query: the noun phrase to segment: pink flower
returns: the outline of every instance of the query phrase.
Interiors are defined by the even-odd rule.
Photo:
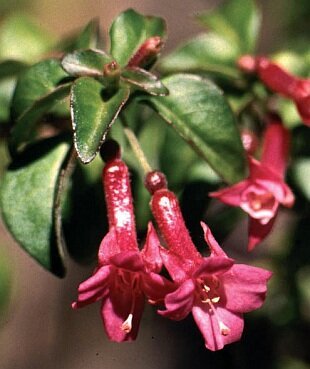
[[[235,264],[233,259],[228,258],[213,237],[209,228],[202,223],[206,241],[210,247],[211,255],[204,258],[200,256],[200,260],[188,268],[184,268],[184,275],[180,280],[180,255],[162,249],[164,263],[173,280],[178,281],[179,288],[165,297],[166,310],[158,312],[163,316],[176,320],[184,319],[191,311],[195,321],[204,338],[206,347],[213,351],[221,349],[227,344],[237,341],[241,338],[244,326],[243,313],[258,309],[264,302],[267,289],[267,282],[272,273],[263,269],[241,264]],[[188,265],[187,261],[185,264],[181,262],[182,265]]]
[[[188,314],[192,313],[195,321],[204,338],[206,347],[213,351],[221,349],[227,344],[234,342],[240,339],[243,329],[243,313],[251,311],[258,308],[263,304],[267,289],[266,284],[272,273],[263,269],[244,265],[235,264],[233,259],[228,258],[213,237],[210,230],[205,224],[201,222],[204,232],[206,241],[210,247],[211,255],[205,258],[198,252],[193,244],[183,219],[177,199],[174,194],[165,188],[165,182],[161,180],[158,172],[151,172],[146,179],[146,187],[153,194],[151,204],[152,211],[162,235],[166,242],[168,249],[161,248],[161,253],[164,264],[174,282],[179,286],[176,290],[166,295],[165,300],[166,310],[159,311],[160,315],[176,320],[183,320]],[[152,184],[159,179],[155,186]]]
[[[292,75],[275,63],[264,57],[255,57],[248,55],[243,55],[238,61],[238,65],[244,72],[251,73],[256,73],[264,84],[272,91],[280,94],[294,101],[301,118],[306,125],[310,126],[310,79],[304,79],[296,77]]]
[[[114,157],[107,162],[103,172],[103,182],[106,200],[110,230],[101,243],[98,254],[98,266],[91,277],[79,285],[77,301],[72,304],[72,308],[79,308],[102,299],[101,314],[105,330],[109,339],[118,342],[133,340],[136,338],[146,298],[153,304],[163,300],[165,295],[174,289],[173,284],[158,274],[163,266],[159,250],[159,241],[156,233],[151,223],[149,223],[145,246],[140,253],[137,244],[131,192],[127,167],[118,157]]]
[[[287,161],[289,146],[289,133],[283,126],[279,118],[270,114],[269,121],[265,136],[261,162],[249,156],[249,171],[250,173],[248,178],[234,185],[215,192],[210,193],[210,195],[229,205],[242,207],[241,208],[250,215],[249,224],[249,235],[248,250],[252,250],[255,246],[265,238],[271,230],[280,204],[290,208],[294,202],[294,196],[289,187],[285,184],[284,179]]]

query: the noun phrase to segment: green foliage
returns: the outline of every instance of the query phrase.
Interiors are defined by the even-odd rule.
[[[239,73],[235,67],[235,62],[238,55],[238,49],[236,45],[220,35],[218,33],[211,33],[206,34],[202,34],[189,41],[185,44],[164,58],[160,64],[160,68],[165,72],[198,71],[203,71],[222,74],[228,77],[235,78],[239,76]]]
[[[111,126],[115,120],[120,110],[127,100],[129,96],[129,90],[127,86],[123,86],[116,91],[111,93],[110,95],[104,96],[104,91],[101,83],[88,77],[81,77],[75,81],[72,87],[71,96],[72,117],[74,132],[74,140],[76,149],[80,159],[84,163],[88,163],[94,158],[106,136]]]
[[[15,121],[10,140],[10,147],[13,152],[17,151],[20,145],[28,141],[35,136],[35,128],[36,124],[44,114],[50,110],[57,102],[67,96],[69,92],[69,84],[64,84],[68,75],[61,67],[59,60],[55,59],[47,59],[32,66],[19,78],[12,100],[12,117]]]
[[[87,50],[78,50],[68,54],[62,59],[62,66],[65,71],[69,74],[76,77],[83,76],[87,76],[98,77],[103,76],[103,70],[105,65],[113,61],[112,57],[100,50],[85,49]]]
[[[14,237],[29,254],[33,257],[44,267],[58,276],[64,276],[64,267],[62,261],[62,247],[61,242],[56,235],[56,224],[57,222],[55,209],[56,193],[59,182],[60,173],[69,151],[70,147],[67,141],[56,137],[36,144],[27,148],[23,154],[15,158],[9,167],[3,179],[1,190],[1,206],[4,219],[7,226]]]
[[[253,0],[233,0],[224,3],[221,7],[211,12],[205,12],[199,15],[198,18],[202,24],[208,28],[209,32],[201,34],[186,42],[162,60],[160,67],[163,72],[172,73],[185,71],[190,72],[206,72],[228,78],[240,78],[241,74],[236,68],[235,64],[238,57],[244,54],[253,52],[255,48],[260,24],[260,13]]]
[[[124,70],[121,76],[124,81],[128,83],[136,89],[144,91],[152,95],[159,96],[163,96],[168,95],[169,91],[159,79],[153,74],[143,69],[135,67],[136,68],[128,68]]]
[[[131,57],[148,38],[155,36],[165,37],[165,21],[161,18],[151,16],[147,17],[142,15],[131,9],[129,9],[118,16],[113,23],[110,30],[110,34],[111,48],[110,52],[111,54],[121,66],[126,66]]]
[[[221,91],[212,82],[197,76],[182,74],[177,74],[162,80],[170,92],[169,96],[163,97],[154,97],[148,96],[143,99],[151,104],[168,123],[172,125],[182,138],[186,140],[211,166],[217,173],[229,183],[232,183],[242,179],[246,174],[246,165],[244,153],[234,116]]]
[[[237,46],[240,54],[252,53],[255,49],[258,33],[260,28],[261,16],[260,12],[256,6],[254,0],[231,0],[226,2],[220,7],[212,12],[205,12],[199,15],[198,19],[206,26],[210,29],[223,37],[232,44]]]
[[[53,44],[53,38],[30,19],[22,14],[16,14],[5,19],[0,28],[0,60],[9,59],[17,60],[21,62],[30,63],[36,61],[45,53],[50,50]]]

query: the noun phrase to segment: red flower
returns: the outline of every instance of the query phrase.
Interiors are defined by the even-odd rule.
[[[212,193],[210,195],[231,206],[239,206],[250,215],[248,249],[251,250],[261,241],[266,237],[271,230],[280,204],[290,208],[294,202],[294,196],[290,189],[284,182],[284,178],[287,162],[289,143],[289,133],[282,125],[280,119],[274,116],[269,116],[270,120],[265,135],[262,157],[260,162],[249,156],[249,167],[250,173],[248,178],[234,185]]]
[[[272,273],[260,268],[235,264],[233,259],[228,258],[213,237],[209,228],[202,222],[206,241],[210,247],[211,255],[205,258],[198,252],[193,244],[186,227],[175,195],[165,188],[165,183],[153,185],[154,179],[159,178],[158,172],[153,172],[146,178],[146,186],[153,195],[151,202],[152,212],[169,249],[161,248],[161,253],[164,264],[173,280],[179,286],[176,290],[166,295],[165,300],[166,310],[159,311],[160,315],[176,320],[184,319],[191,311],[194,319],[204,338],[206,347],[213,351],[221,349],[227,344],[234,342],[240,339],[243,329],[243,313],[251,311],[258,308],[263,304],[267,289],[266,284]]]
[[[162,262],[159,250],[159,241],[156,233],[151,223],[149,223],[146,242],[143,251],[139,251],[137,244],[131,192],[127,167],[118,157],[112,157],[107,163],[103,171],[103,182],[106,200],[110,230],[101,243],[98,254],[98,266],[91,277],[80,284],[78,300],[72,304],[72,308],[78,308],[102,299],[101,315],[106,332],[109,339],[118,342],[136,339],[146,297],[152,304],[162,300],[166,294],[174,289],[173,284],[158,274],[162,266]]]
[[[294,101],[301,118],[306,125],[310,125],[310,79],[304,79],[293,76],[275,63],[264,57],[254,57],[249,55],[245,55],[238,60],[239,67],[244,71],[250,73],[256,73],[264,84],[272,91],[280,94]]]

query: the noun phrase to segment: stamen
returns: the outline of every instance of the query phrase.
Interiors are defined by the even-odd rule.
[[[207,294],[210,290],[210,287],[204,284],[203,285],[203,290],[207,292]]]
[[[230,334],[230,329],[221,321],[219,321],[219,325],[220,331],[223,336],[226,336]]]
[[[127,333],[131,333],[130,332],[132,328],[132,323],[133,315],[134,314],[130,313],[127,318],[122,324],[120,328],[122,328],[120,329]]]
[[[254,210],[256,211],[261,209],[262,208],[262,204],[261,201],[257,200],[253,200],[251,203],[251,205],[253,209]]]

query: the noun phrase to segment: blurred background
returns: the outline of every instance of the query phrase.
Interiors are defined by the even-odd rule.
[[[191,317],[178,324],[158,317],[150,307],[146,309],[137,341],[133,343],[113,344],[106,339],[99,314],[99,304],[76,311],[71,310],[71,303],[77,297],[77,285],[92,273],[93,265],[82,266],[72,261],[68,263],[68,273],[65,279],[60,280],[45,271],[21,250],[1,224],[0,231],[0,369],[7,369],[100,369],[140,368],[157,369],[191,369],[207,367],[211,369],[232,368],[310,369],[309,340],[310,304],[310,275],[309,252],[291,252],[294,247],[304,250],[309,244],[309,216],[297,225],[297,217],[284,211],[277,222],[275,231],[249,261],[255,257],[259,264],[269,266],[275,272],[266,304],[260,311],[247,315],[244,334],[241,342],[231,345],[220,352],[212,353],[205,349],[198,330],[193,326]],[[142,13],[163,16],[168,25],[168,39],[164,53],[168,52],[180,42],[190,38],[202,29],[194,21],[195,13],[212,8],[222,2],[214,0],[155,0],[133,1],[115,0],[111,2],[104,0],[0,0],[0,22],[4,22],[8,15],[27,14],[41,27],[57,38],[84,26],[91,18],[98,17],[103,31],[107,32],[112,21],[119,12],[131,7]],[[265,0],[257,2],[263,13],[263,26],[258,50],[267,53],[278,48],[297,32],[309,32],[305,19],[309,21],[309,1]],[[246,240],[239,237],[244,231],[246,224],[242,224],[225,243],[232,245],[239,241],[234,251],[239,260],[244,254]],[[8,159],[2,143],[0,149],[0,170],[2,174]],[[186,190],[183,195],[184,207],[188,199]],[[197,195],[197,205],[202,201]],[[187,190],[192,193],[196,190],[192,188]]]

